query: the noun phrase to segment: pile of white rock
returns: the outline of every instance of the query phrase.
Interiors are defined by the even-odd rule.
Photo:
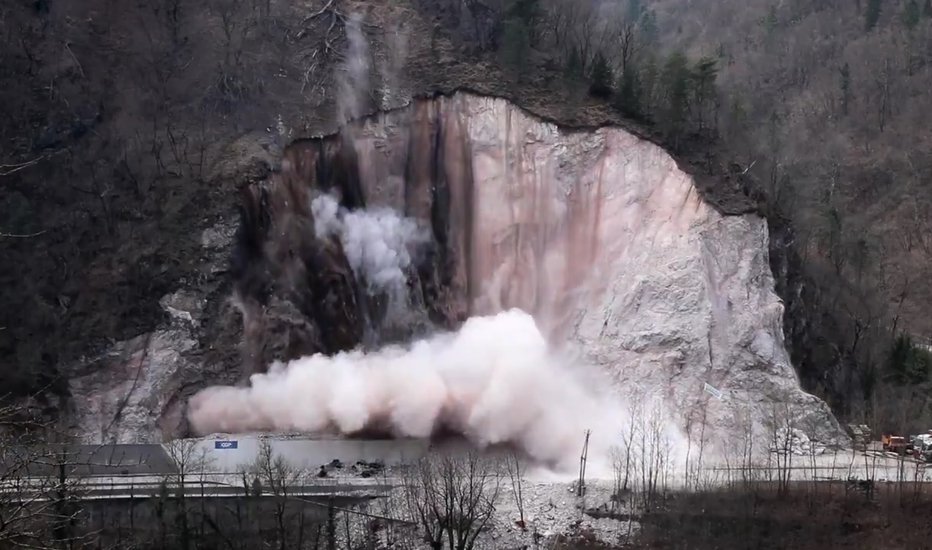
[[[610,480],[588,481],[584,496],[579,496],[575,482],[560,482],[556,483],[524,481],[521,487],[524,522],[519,508],[516,487],[506,480],[499,498],[490,529],[481,537],[488,547],[516,549],[527,548],[551,548],[556,541],[571,542],[601,543],[607,545],[621,544],[632,537],[637,526],[625,512],[624,502],[612,502],[613,484]],[[594,510],[600,512],[590,514]]]
[[[771,452],[779,455],[789,453],[796,455],[803,456],[822,455],[826,449],[824,445],[816,441],[811,440],[806,433],[799,429],[795,428],[788,428],[784,427],[777,430],[774,439],[771,443]]]

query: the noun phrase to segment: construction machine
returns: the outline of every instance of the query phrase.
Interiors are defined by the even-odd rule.
[[[916,459],[928,462],[932,462],[932,434],[926,433],[928,434],[920,434],[912,437],[913,455]]]
[[[891,434],[885,434],[881,436],[882,449],[885,451],[894,452],[898,454],[905,454],[909,451],[911,446],[905,437]]]

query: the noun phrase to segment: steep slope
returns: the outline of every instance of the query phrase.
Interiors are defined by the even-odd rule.
[[[234,252],[235,299],[243,315],[246,361],[251,371],[261,371],[270,361],[401,339],[432,328],[454,328],[469,316],[518,307],[533,314],[553,343],[577,348],[586,360],[609,371],[620,393],[663,400],[683,426],[700,415],[722,431],[761,429],[777,420],[775,410],[816,439],[834,440],[840,432],[826,404],[801,390],[783,344],[782,314],[768,262],[767,222],[755,215],[724,216],[702,200],[690,176],[660,147],[617,127],[569,131],[528,114],[504,99],[459,93],[414,102],[410,107],[368,117],[327,138],[295,142],[286,149],[279,173],[246,191],[242,223]],[[424,314],[399,320],[388,312],[385,294],[367,292],[337,239],[316,235],[311,201],[321,192],[337,192],[347,210],[388,206],[430,229],[431,238],[408,274],[410,307]],[[110,424],[106,432],[121,440],[167,437],[185,429],[179,418],[185,396],[206,377],[196,365],[176,369],[169,384],[132,383],[124,372],[128,360],[119,360],[108,370],[71,383],[79,424],[86,427]],[[166,367],[155,348],[164,338],[156,336],[137,363],[149,373]],[[705,383],[723,392],[719,399],[704,392]],[[382,339],[366,341],[367,325]],[[205,378],[214,383],[230,379],[230,374]],[[183,354],[181,364],[200,362]],[[177,314],[174,331],[186,316]]]

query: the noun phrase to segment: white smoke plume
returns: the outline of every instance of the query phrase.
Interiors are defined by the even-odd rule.
[[[428,437],[440,427],[454,430],[481,446],[503,443],[515,444],[532,457],[546,463],[566,465],[578,459],[586,428],[606,447],[623,425],[619,406],[597,395],[551,352],[531,316],[517,309],[491,316],[470,318],[456,333],[439,334],[406,347],[390,347],[367,354],[357,350],[332,356],[316,355],[273,365],[268,373],[251,376],[251,387],[210,387],[197,394],[189,402],[189,422],[199,434],[262,431],[336,432],[351,434],[369,428],[388,428],[398,437]]]
[[[336,198],[330,195],[320,195],[312,200],[311,209],[314,217],[315,231],[318,238],[336,236],[340,241],[352,269],[357,276],[365,279],[371,291],[387,291],[395,298],[405,296],[406,270],[412,263],[411,249],[429,242],[429,233],[413,219],[404,217],[390,208],[374,208],[362,210],[348,210],[340,206]]]

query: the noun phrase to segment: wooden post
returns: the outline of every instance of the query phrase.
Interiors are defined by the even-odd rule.
[[[577,488],[577,496],[583,496],[585,493],[585,473],[588,450],[588,446],[590,434],[590,430],[586,430],[585,435],[585,440],[580,459],[580,467],[579,478]]]
[[[336,550],[336,535],[335,512],[332,495],[328,500],[327,538],[328,550]]]

